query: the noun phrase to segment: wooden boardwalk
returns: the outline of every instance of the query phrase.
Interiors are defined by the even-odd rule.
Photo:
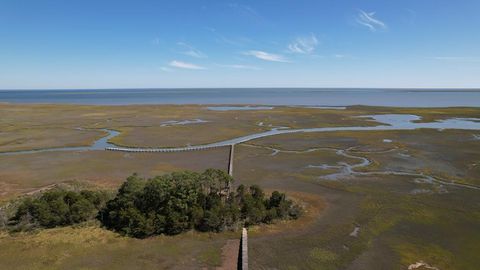
[[[234,145],[233,143],[230,147],[230,151],[228,167],[228,174],[231,176],[233,176],[233,171],[234,155]]]
[[[248,270],[248,233],[246,228],[243,228],[242,233],[240,244],[240,250],[238,268],[240,270]]]
[[[170,148],[154,148],[150,149],[142,148],[132,148],[112,147],[108,147],[104,150],[111,151],[129,152],[136,153],[161,153],[178,152],[193,151],[204,150],[222,147],[225,147],[225,145],[220,145],[216,146],[194,146],[190,147]],[[238,256],[237,268],[241,270],[248,270],[248,233],[246,228],[243,228],[240,243],[239,249]],[[235,144],[230,144],[230,149],[228,163],[228,174],[233,177],[234,152],[234,148]]]
[[[144,148],[133,148],[113,147],[109,147],[105,148],[105,150],[110,151],[131,152],[138,153],[150,153],[159,152],[163,153],[170,152],[175,152],[194,151],[212,149],[216,148],[225,147],[225,145],[220,145],[218,146],[194,146],[190,147],[168,148],[150,148],[152,149]]]
[[[222,147],[226,146],[193,146],[191,147],[169,148],[154,148],[150,149],[142,148],[132,148],[112,147],[108,147],[104,149],[107,151],[117,151],[121,152],[142,153],[163,153],[178,152],[195,151],[211,149]],[[233,176],[233,171],[234,151],[234,147],[235,143],[230,145],[230,150],[228,164],[228,172],[230,176]]]

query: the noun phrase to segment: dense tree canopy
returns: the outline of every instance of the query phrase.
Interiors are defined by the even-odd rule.
[[[96,218],[107,228],[125,235],[141,238],[161,234],[173,235],[192,229],[217,232],[262,223],[270,223],[277,219],[297,219],[302,212],[300,207],[286,198],[285,194],[275,191],[267,198],[262,189],[256,185],[248,187],[241,185],[233,192],[232,187],[233,178],[222,170],[208,169],[202,173],[185,171],[144,179],[135,174],[129,177],[122,185],[113,199],[105,192],[84,190],[80,192],[69,191],[58,189],[48,191],[38,196],[25,199],[19,206],[15,214],[9,221],[17,229],[27,229],[35,227],[41,227],[48,228],[71,225]]]
[[[23,201],[18,208],[15,215],[11,220],[15,225],[23,227],[43,227],[50,228],[60,226],[70,225],[88,220],[94,218],[108,199],[107,192],[84,190],[80,192],[69,191],[58,189],[45,192],[37,198],[28,198]]]
[[[223,171],[219,170],[209,169],[202,173],[180,172],[156,177],[146,180],[133,175],[122,185],[116,197],[107,203],[106,207],[100,211],[99,218],[105,227],[119,232],[123,234],[141,238],[159,234],[177,234],[187,230],[194,229],[202,231],[222,231],[228,229],[233,229],[239,226],[271,222],[276,219],[284,219],[297,218],[301,213],[301,208],[286,199],[285,195],[276,191],[272,193],[271,197],[266,198],[263,191],[257,186],[246,187],[242,185],[237,188],[236,192],[230,192],[233,179]]]

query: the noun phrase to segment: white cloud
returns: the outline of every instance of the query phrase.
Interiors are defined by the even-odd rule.
[[[315,35],[311,34],[311,36],[305,37],[300,37],[296,39],[291,43],[288,46],[289,51],[293,53],[308,54],[312,54],[315,50],[317,46],[319,43]]]
[[[251,50],[251,51],[244,52],[243,54],[248,56],[252,56],[265,61],[282,62],[286,63],[289,62],[284,56],[276,54],[269,53],[262,51]]]
[[[261,68],[253,66],[244,65],[238,64],[229,64],[227,65],[223,64],[218,64],[218,66],[228,68],[238,69],[255,70],[261,70]]]
[[[181,61],[174,60],[169,63],[169,66],[177,68],[195,70],[204,70],[207,68],[200,66],[190,63],[183,62]]]
[[[207,55],[188,44],[183,42],[179,42],[176,44],[184,49],[184,50],[182,53],[189,56],[197,58],[207,58]]]
[[[387,29],[387,25],[383,22],[378,19],[374,18],[374,17],[376,13],[374,12],[370,12],[368,13],[362,10],[360,10],[356,20],[357,22],[358,23],[368,28],[373,32],[377,31],[378,30],[385,30]]]

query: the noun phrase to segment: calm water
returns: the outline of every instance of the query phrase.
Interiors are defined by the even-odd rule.
[[[246,89],[143,89],[101,90],[27,90],[16,91],[0,90],[0,102],[23,103],[54,103],[119,105],[134,104],[249,104],[282,105],[329,106],[365,105],[384,106],[419,107],[480,106],[480,90],[433,90],[377,89],[300,89],[295,88],[285,89],[261,89],[250,88]]]

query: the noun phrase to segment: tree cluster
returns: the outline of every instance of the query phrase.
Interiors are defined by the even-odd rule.
[[[20,204],[15,214],[10,220],[13,225],[20,229],[27,229],[35,227],[41,227],[50,228],[60,226],[64,226],[82,222],[95,218],[98,212],[105,204],[109,197],[106,192],[98,191],[84,190],[79,192],[56,189],[46,192],[35,198],[27,198]]]
[[[267,198],[261,188],[257,186],[246,187],[242,185],[237,188],[235,192],[231,192],[231,188],[233,179],[222,170],[209,169],[202,173],[188,172],[178,172],[145,180],[134,174],[121,186],[115,198],[109,201],[99,214],[99,219],[106,228],[114,230],[122,234],[140,238],[161,234],[173,235],[192,229],[217,232],[229,229],[261,223],[269,223],[277,219],[297,219],[303,210],[291,201],[286,199],[285,195],[276,191]]]
[[[37,196],[27,198],[22,201],[9,223],[14,230],[26,230],[39,227],[48,228],[71,225],[89,220],[98,219],[104,227],[122,234],[139,238],[162,234],[174,235],[192,229],[216,232],[262,223],[270,223],[277,219],[297,219],[301,214],[303,209],[286,198],[285,194],[275,191],[268,198],[260,187],[255,185],[248,187],[241,185],[233,192],[232,187],[233,178],[223,171],[214,169],[208,169],[202,173],[185,171],[144,179],[135,174],[129,177],[122,185],[113,199],[106,192],[85,190],[78,192],[59,189],[47,191]]]

